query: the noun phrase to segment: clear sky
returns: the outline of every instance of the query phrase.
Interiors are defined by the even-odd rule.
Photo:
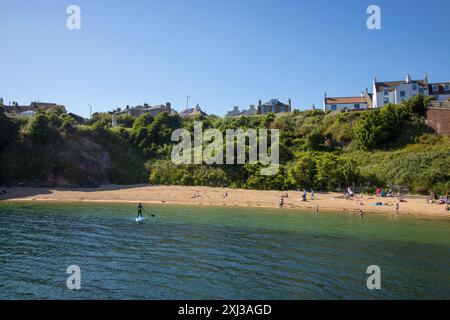
[[[414,78],[422,78],[427,72],[431,81],[450,81],[450,27],[448,19],[450,1],[446,0],[345,0],[339,1],[317,0],[304,1],[296,0],[141,0],[118,1],[88,0],[56,0],[14,1],[0,0],[0,96],[5,100],[28,104],[32,101],[55,102],[65,105],[70,111],[85,116],[89,114],[89,103],[97,112],[127,105],[171,103],[178,111],[186,106],[186,96],[191,96],[190,105],[199,104],[206,112],[222,115],[236,105],[243,107],[273,98],[285,101],[291,97],[294,108],[305,109],[315,104],[321,107],[324,91],[330,96],[357,96],[367,87],[371,90],[374,75],[381,80],[402,80],[409,72]],[[371,3],[381,6],[382,30],[369,30],[366,26],[367,8]],[[66,9],[71,3],[81,7],[81,30],[67,30],[66,25]]]

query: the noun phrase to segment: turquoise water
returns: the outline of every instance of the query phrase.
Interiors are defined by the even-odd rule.
[[[157,216],[153,219],[148,216],[144,224],[135,224],[134,205],[17,203],[0,203],[0,299],[383,299],[450,299],[450,220],[434,220],[402,217],[368,216],[362,219],[355,215],[328,213],[317,214],[284,210],[223,208],[155,205],[145,207]],[[67,268],[70,264],[81,267],[81,290],[70,290],[66,288]],[[368,265],[378,265],[381,269],[381,290],[368,290],[366,285]]]

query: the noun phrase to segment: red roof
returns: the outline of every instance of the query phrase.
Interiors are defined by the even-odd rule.
[[[328,104],[363,104],[367,103],[366,99],[363,97],[329,97],[331,98],[326,98],[325,103]]]

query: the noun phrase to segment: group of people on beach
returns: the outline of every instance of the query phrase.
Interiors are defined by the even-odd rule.
[[[284,207],[284,199],[289,197],[288,193],[286,192],[280,196],[279,207],[282,208]],[[302,196],[301,195],[301,200],[302,202],[306,202],[307,200],[307,193],[306,189],[303,189]],[[315,199],[315,193],[313,189],[311,189],[311,194],[310,199],[313,200]]]

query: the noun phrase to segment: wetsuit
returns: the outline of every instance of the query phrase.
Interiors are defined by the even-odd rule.
[[[138,218],[142,218],[142,215],[143,207],[144,206],[140,205],[137,207],[138,211]]]

